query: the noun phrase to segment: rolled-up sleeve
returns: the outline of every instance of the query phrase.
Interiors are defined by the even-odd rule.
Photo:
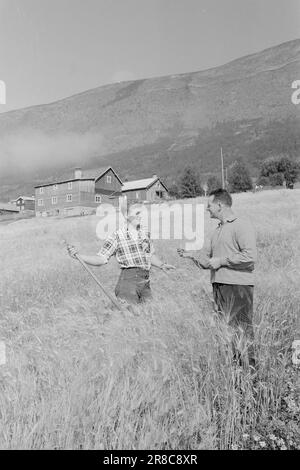
[[[113,256],[116,252],[118,244],[118,243],[115,231],[111,236],[106,239],[103,245],[97,254],[99,256],[101,256],[106,259],[107,263],[111,256]]]
[[[232,269],[251,271],[255,270],[254,269],[254,265],[256,261],[257,257],[256,242],[256,236],[254,228],[250,222],[246,221],[240,221],[237,225],[235,231],[235,240],[237,247],[236,251],[233,251],[225,257],[221,259],[222,266],[226,266]]]

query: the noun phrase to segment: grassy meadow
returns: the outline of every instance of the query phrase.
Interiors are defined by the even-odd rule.
[[[6,344],[6,364],[0,366],[0,449],[293,449],[300,448],[299,419],[299,380],[296,368],[291,362],[291,344],[294,339],[300,338],[299,319],[300,291],[300,190],[282,190],[234,195],[235,213],[249,216],[257,229],[258,259],[256,270],[255,311],[255,347],[258,360],[258,374],[256,378],[232,364],[229,345],[231,332],[226,324],[221,324],[213,311],[209,272],[199,270],[190,261],[178,258],[175,241],[155,241],[156,253],[178,268],[168,276],[158,270],[152,269],[153,303],[135,308],[135,316],[124,316],[114,309],[95,283],[77,262],[68,256],[62,242],[63,236],[84,253],[94,253],[101,245],[95,233],[97,220],[95,216],[61,219],[52,218],[24,220],[0,227],[1,284],[0,295],[0,340]],[[112,292],[120,271],[114,258],[103,268],[91,268]],[[216,222],[207,220],[205,228],[208,234]]]

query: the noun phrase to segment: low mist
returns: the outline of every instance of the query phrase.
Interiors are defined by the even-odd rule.
[[[90,157],[100,156],[105,153],[103,142],[103,138],[100,134],[93,132],[89,132],[82,134],[77,134],[72,132],[53,135],[48,135],[44,133],[32,130],[28,130],[18,134],[0,137],[0,179],[7,177],[11,178],[16,177],[20,178],[20,173],[26,176],[52,171],[74,165],[84,165]]]

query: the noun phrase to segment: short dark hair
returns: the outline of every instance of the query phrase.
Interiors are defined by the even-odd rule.
[[[209,196],[214,196],[213,202],[220,202],[227,206],[231,207],[232,205],[232,198],[230,194],[227,190],[221,188],[213,190],[209,194]]]

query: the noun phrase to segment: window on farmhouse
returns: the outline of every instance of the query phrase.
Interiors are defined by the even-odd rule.
[[[68,201],[66,202],[72,202],[72,194],[67,194],[66,200]]]
[[[95,198],[95,202],[97,203],[101,203],[101,196],[100,195],[96,195]]]
[[[72,182],[68,182],[68,189],[72,189]]]
[[[52,198],[52,202],[53,206],[55,204],[57,204],[57,196],[53,196]]]
[[[110,184],[111,182],[111,176],[109,175],[108,174],[106,178],[107,182],[108,183]]]

